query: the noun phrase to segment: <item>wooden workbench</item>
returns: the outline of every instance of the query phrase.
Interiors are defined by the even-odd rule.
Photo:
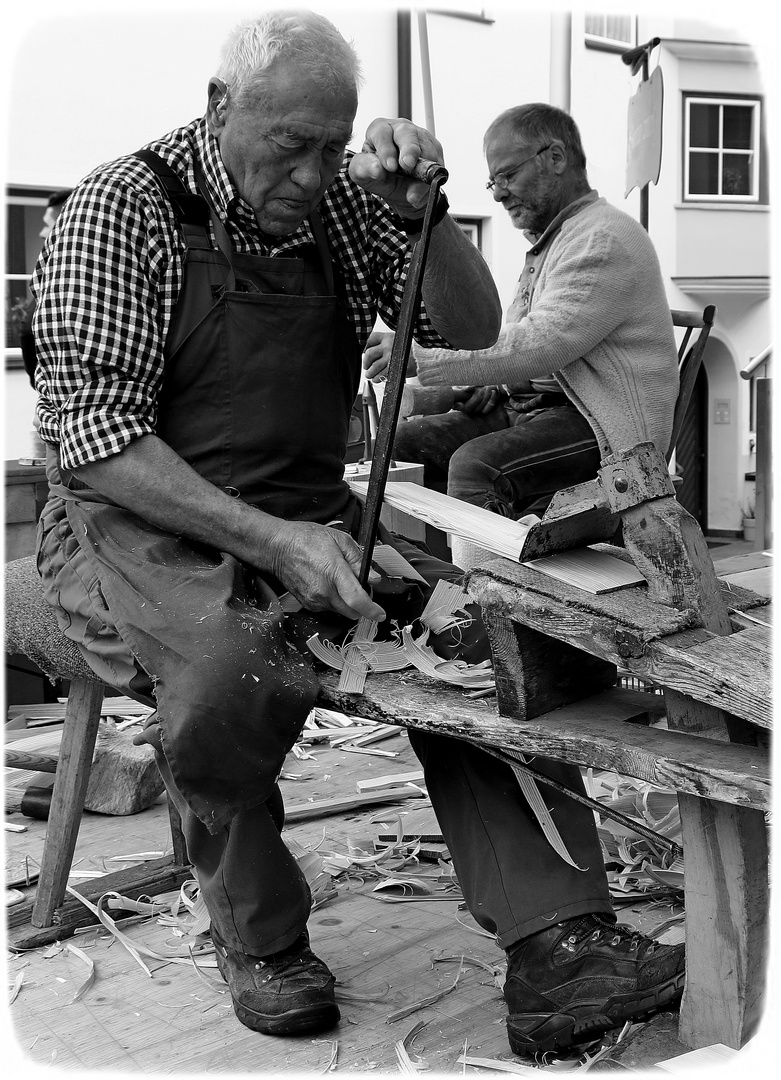
[[[770,787],[769,731],[772,721],[770,688],[772,615],[769,598],[743,586],[746,581],[769,580],[767,556],[724,568],[725,578],[719,581],[699,526],[675,500],[665,461],[650,443],[603,460],[598,481],[560,494],[532,535],[533,556],[606,539],[620,521],[623,545],[611,553],[633,561],[645,579],[641,585],[599,596],[502,557],[470,570],[465,586],[480,606],[491,642],[497,686],[497,703],[475,702],[415,675],[370,676],[362,695],[341,695],[326,677],[323,704],[378,719],[464,738],[482,745],[571,761],[585,767],[610,768],[678,791],[685,859],[687,973],[680,1023],[680,1041],[693,1048],[719,1043],[740,1049],[755,1032],[762,1010],[769,910],[767,812]],[[633,674],[659,690],[656,696],[616,689],[618,672]],[[666,715],[666,728],[642,724],[653,713],[652,696]]]

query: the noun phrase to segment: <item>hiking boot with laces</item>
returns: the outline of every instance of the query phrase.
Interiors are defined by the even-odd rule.
[[[323,1031],[336,1026],[341,1016],[334,996],[334,977],[326,965],[310,950],[308,935],[305,930],[290,947],[277,953],[263,957],[254,956],[234,950],[224,944],[213,927],[211,931],[218,968],[229,987],[236,1015],[245,1026],[268,1035],[295,1035]]]
[[[684,945],[666,946],[602,916],[592,914],[556,924],[523,940],[509,950],[504,996],[509,1010],[507,1023],[510,1048],[518,1055],[529,1056],[539,1052],[565,1050],[580,1043],[592,1041],[628,1020],[638,1020],[678,1001],[682,993],[684,980]]]

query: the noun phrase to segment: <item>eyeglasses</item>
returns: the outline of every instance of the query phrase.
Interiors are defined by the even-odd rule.
[[[513,178],[525,164],[537,157],[548,149],[553,144],[549,144],[543,147],[530,157],[525,159],[509,172],[499,172],[487,182],[486,186],[487,190],[492,191],[496,187],[503,190],[507,190]]]

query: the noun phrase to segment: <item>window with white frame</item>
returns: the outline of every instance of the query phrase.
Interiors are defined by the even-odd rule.
[[[454,219],[465,236],[481,251],[483,250],[483,218],[466,217],[461,215],[454,215]]]
[[[760,100],[756,98],[740,98],[687,95],[684,99],[684,160],[683,199],[691,201],[760,202]]]
[[[585,18],[585,40],[587,45],[623,51],[634,47],[636,43],[636,18],[631,15],[599,13],[586,13]]]
[[[43,217],[51,189],[9,188],[6,195],[6,256],[4,277],[5,319],[5,332],[4,351],[6,368],[22,367],[21,349],[19,342],[19,327],[27,305],[31,298],[29,283],[42,243],[40,235],[43,224]]]

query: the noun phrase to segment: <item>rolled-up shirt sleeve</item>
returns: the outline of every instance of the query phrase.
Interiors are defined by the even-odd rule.
[[[72,468],[116,454],[135,439],[155,431],[158,394],[163,373],[163,346],[180,273],[170,256],[178,240],[147,194],[124,181],[97,173],[73,194],[38,262],[32,284],[37,303],[33,325],[38,363],[36,374],[42,438],[59,445],[62,465]]]

